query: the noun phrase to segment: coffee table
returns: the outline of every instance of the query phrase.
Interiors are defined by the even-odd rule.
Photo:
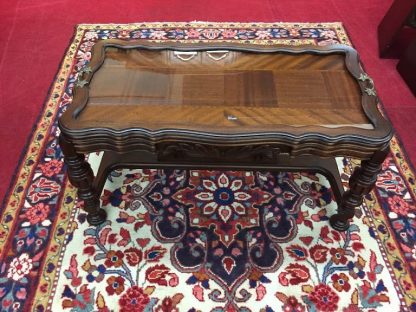
[[[88,222],[97,226],[106,220],[106,213],[100,206],[99,198],[109,171],[119,168],[155,168],[243,170],[298,171],[312,170],[324,174],[329,180],[338,205],[338,212],[330,217],[330,223],[334,229],[341,231],[347,230],[356,208],[374,185],[382,163],[388,152],[389,142],[392,136],[392,127],[377,109],[378,101],[372,79],[362,70],[357,53],[353,48],[341,45],[325,46],[293,46],[255,45],[243,43],[158,43],[140,40],[126,41],[109,39],[100,41],[94,46],[90,63],[79,74],[74,89],[73,102],[59,120],[61,146],[71,183],[78,188],[78,197],[83,200]],[[349,156],[361,159],[361,165],[351,176],[348,190],[344,191],[335,160],[335,156]],[[96,151],[105,151],[95,178],[84,154]]]

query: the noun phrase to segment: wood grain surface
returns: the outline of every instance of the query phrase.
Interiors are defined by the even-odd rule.
[[[84,153],[100,150],[123,152],[140,151],[158,152],[159,148],[184,142],[219,148],[245,146],[256,149],[259,145],[278,146],[283,151],[292,155],[313,154],[326,157],[348,155],[366,159],[388,143],[392,135],[391,125],[377,110],[377,99],[372,81],[362,69],[357,52],[353,48],[343,45],[315,46],[260,45],[241,43],[191,43],[169,42],[160,43],[141,40],[128,41],[109,39],[100,41],[94,46],[90,63],[81,70],[74,88],[73,101],[59,121],[59,125],[67,140],[73,144],[77,151]]]
[[[278,53],[268,53],[264,54],[232,51],[218,52],[201,51],[197,52],[157,51],[130,49],[107,48],[104,63],[91,80],[88,104],[77,120],[84,127],[96,127],[104,124],[117,129],[127,127],[142,127],[153,130],[172,127],[193,130],[238,132],[242,130],[273,130],[277,124],[334,126],[342,125],[354,126],[369,128],[373,127],[362,109],[360,87],[345,66],[345,57],[340,54],[325,55],[321,56],[309,54],[293,55]]]

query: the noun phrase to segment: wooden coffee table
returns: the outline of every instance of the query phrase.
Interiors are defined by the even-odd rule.
[[[74,90],[73,102],[59,121],[61,131],[60,142],[65,158],[71,183],[78,188],[78,195],[84,202],[90,224],[97,225],[105,221],[106,213],[100,206],[99,198],[108,173],[115,168],[156,168],[294,171],[305,170],[318,171],[329,178],[338,206],[338,212],[329,219],[335,230],[346,230],[357,206],[361,205],[363,197],[374,185],[382,163],[387,154],[392,132],[391,124],[377,110],[377,98],[372,81],[361,68],[356,51],[350,47],[337,45],[327,47],[305,46],[266,46],[231,43],[210,44],[160,43],[141,41],[103,40],[94,45],[91,62],[79,74]],[[344,193],[334,156],[351,156],[362,160],[361,167],[356,169],[350,179],[350,189]],[[84,154],[104,150],[102,162],[95,178]]]

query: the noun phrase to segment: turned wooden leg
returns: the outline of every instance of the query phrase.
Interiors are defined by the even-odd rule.
[[[381,166],[389,151],[389,147],[388,146],[374,153],[371,159],[362,161],[361,163],[361,167],[355,169],[349,180],[349,185],[350,189],[345,192],[340,205],[339,205],[337,214],[331,216],[330,221],[331,226],[336,230],[341,231],[346,231],[349,226],[349,220],[353,218],[355,214],[355,208],[361,205],[363,201],[363,197],[371,191],[376,182],[378,173],[381,171]]]
[[[98,225],[102,223],[106,220],[106,214],[105,210],[101,209],[99,205],[99,195],[94,190],[92,185],[94,178],[93,172],[89,164],[85,160],[85,156],[76,152],[72,143],[67,140],[63,134],[61,134],[59,140],[60,145],[64,155],[64,161],[68,168],[68,174],[71,184],[78,188],[78,197],[84,201],[84,210],[88,213],[87,220],[90,225]]]

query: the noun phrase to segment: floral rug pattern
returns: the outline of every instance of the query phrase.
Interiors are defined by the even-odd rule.
[[[99,227],[90,227],[76,197],[76,191],[68,182],[57,138],[59,134],[57,119],[71,102],[72,88],[79,70],[90,61],[92,47],[97,40],[112,38],[128,40],[134,38],[157,41],[238,41],[266,44],[313,44],[350,43],[341,23],[306,24],[284,23],[263,24],[219,23],[149,23],[122,25],[79,25],[63,61],[38,125],[2,209],[0,228],[0,302],[2,311],[265,311],[416,311],[416,232],[415,179],[396,137],[391,143],[391,154],[386,161],[374,192],[368,195],[346,234],[333,231],[328,224],[328,217],[335,212],[336,207],[328,182],[320,174],[292,173],[148,170],[116,171],[111,174],[102,195],[102,203],[109,216],[108,221]],[[339,158],[338,162],[344,183],[358,161]],[[96,170],[101,156],[91,153],[89,160]]]
[[[337,311],[343,308],[351,311],[401,305],[392,280],[382,273],[387,271],[380,251],[367,249],[364,244],[376,244],[364,222],[364,215],[357,219],[346,233],[340,233],[329,228],[327,215],[334,213],[336,207],[327,180],[319,175],[281,173],[198,171],[148,170],[114,171],[102,197],[109,219],[105,224],[95,228],[87,225],[83,211],[76,214],[77,229],[71,237],[63,260],[64,276],[58,283],[52,309],[67,308],[75,311],[82,306],[81,311],[91,311],[95,309],[149,311],[255,311],[253,307],[259,306],[263,311]],[[82,255],[78,254],[80,240],[84,242]],[[89,161],[94,162],[96,156],[92,155]],[[204,309],[197,308],[203,301]]]

